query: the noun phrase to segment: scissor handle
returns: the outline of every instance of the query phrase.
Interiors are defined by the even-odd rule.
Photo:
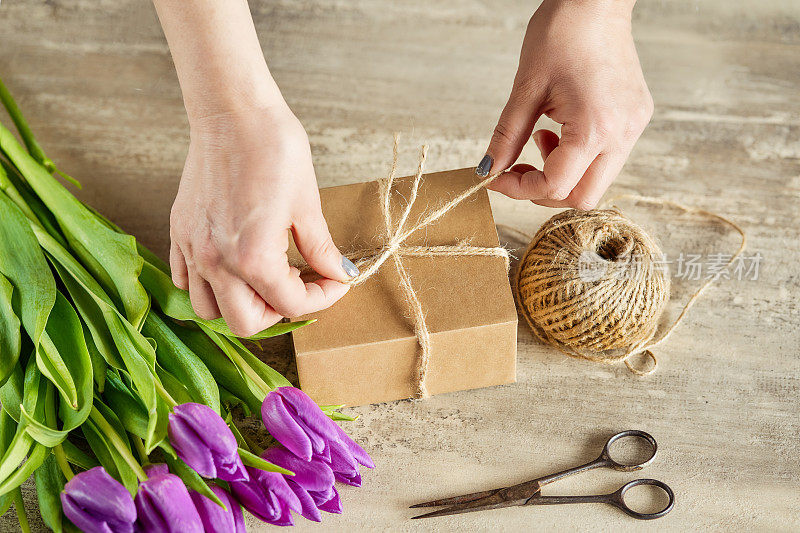
[[[671,511],[674,505],[674,494],[670,487],[663,482],[653,479],[637,479],[626,484],[610,495],[610,502],[617,507],[629,515],[635,518],[645,520],[656,519],[662,517]],[[641,485],[648,485],[655,486],[663,490],[668,495],[668,501],[664,508],[659,511],[651,513],[644,513],[636,511],[627,505],[624,498],[627,491],[632,488]]]
[[[654,460],[657,450],[657,444],[654,438],[649,433],[639,430],[627,430],[616,434],[609,438],[603,449],[599,459],[605,461],[605,465],[619,471],[637,471],[647,466]],[[640,462],[628,464],[617,461],[612,457],[610,449],[615,442],[625,437],[635,437],[647,442],[651,449],[651,453],[648,458]]]

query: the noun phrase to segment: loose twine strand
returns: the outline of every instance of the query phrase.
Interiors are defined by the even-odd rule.
[[[424,171],[428,147],[422,146],[418,166],[407,203],[396,223],[392,218],[391,197],[397,169],[399,136],[395,133],[391,168],[387,179],[379,181],[379,193],[386,237],[386,243],[380,247],[347,253],[348,258],[354,260],[361,273],[346,282],[353,286],[359,285],[374,275],[390,257],[400,278],[400,285],[411,312],[411,317],[420,350],[415,366],[413,378],[416,399],[430,396],[426,383],[431,353],[431,337],[422,305],[408,273],[402,261],[402,257],[443,257],[483,256],[503,258],[507,270],[510,263],[508,251],[502,247],[474,247],[463,241],[455,245],[423,246],[407,246],[403,243],[413,234],[438,220],[468,198],[495,180],[502,172],[491,175],[467,189],[451,200],[423,217],[416,223],[406,228],[412,208],[417,198]]]

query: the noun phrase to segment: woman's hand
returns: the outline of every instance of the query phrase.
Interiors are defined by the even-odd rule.
[[[593,208],[620,171],[634,145],[652,116],[653,103],[643,76],[631,34],[632,0],[545,0],[529,22],[511,95],[495,129],[486,155],[478,167],[477,174],[485,176],[512,166],[529,138],[537,120],[543,114],[562,124],[561,137],[548,130],[538,130],[533,136],[545,162],[542,171],[529,165],[517,165],[493,182],[489,187],[513,198],[531,200],[538,204],[555,207]]]
[[[342,283],[357,273],[357,269],[341,255],[332,240],[322,213],[309,144],[304,129],[286,106],[202,117],[191,124],[190,146],[179,188],[171,213],[171,240],[170,263],[174,284],[188,290],[194,310],[202,318],[211,319],[223,316],[233,332],[240,336],[249,336],[277,322],[283,317],[293,317],[326,308],[347,293],[348,285]],[[290,230],[303,257],[322,278],[305,284],[296,268],[290,266],[286,255]]]

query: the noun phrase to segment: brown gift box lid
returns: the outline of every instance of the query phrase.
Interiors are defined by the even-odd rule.
[[[420,350],[410,318],[409,305],[404,297],[393,261],[387,260],[373,277],[352,289],[331,308],[300,319],[316,317],[317,321],[292,333],[301,388],[319,403],[356,405],[408,398],[414,393],[413,371]],[[501,258],[473,256],[441,257],[402,257],[425,314],[431,337],[432,348],[426,385],[432,394],[483,387],[515,381],[517,316],[504,262]],[[377,181],[320,189],[323,211],[334,241],[343,252],[375,248],[385,244],[385,232]],[[410,246],[455,245],[464,240],[471,246],[496,247],[499,243],[486,190],[482,189],[432,224],[411,235],[404,243]],[[425,175],[406,227],[476,183],[474,169],[468,168]],[[397,220],[406,204],[413,177],[396,179],[392,195],[393,218]],[[289,260],[296,261],[301,257],[292,247]]]

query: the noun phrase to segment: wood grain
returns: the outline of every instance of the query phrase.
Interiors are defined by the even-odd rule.
[[[568,358],[537,343],[523,326],[519,333],[518,384],[439,396],[424,402],[398,402],[350,410],[361,418],[346,427],[369,450],[379,467],[365,474],[363,489],[342,489],[345,513],[318,524],[300,521],[301,530],[559,530],[730,530],[787,531],[800,529],[800,416],[800,141],[800,7],[793,0],[643,2],[635,9],[635,35],[644,70],[656,103],[655,116],[610,193],[634,192],[700,206],[736,219],[748,232],[748,253],[764,256],[757,281],[723,280],[710,290],[658,354],[662,365],[656,375],[640,380],[621,367],[604,367]],[[462,0],[392,2],[252,1],[252,7],[265,53],[285,96],[309,132],[321,186],[355,182],[383,175],[388,168],[392,131],[404,134],[403,168],[412,172],[418,143],[429,142],[431,171],[475,165],[482,154],[512,81],[523,32],[532,9],[527,2]],[[0,74],[16,96],[48,154],[85,186],[78,194],[164,256],[168,248],[168,216],[187,148],[187,125],[169,53],[151,5],[135,1],[5,1],[0,8]],[[628,427],[648,430],[660,443],[659,459],[642,474],[668,482],[678,497],[673,513],[653,523],[639,523],[610,507],[594,506],[519,508],[412,523],[407,506],[418,501],[520,481],[591,458],[608,435]],[[735,239],[715,224],[658,210],[632,209],[630,214],[651,228],[672,253],[735,250]],[[546,209],[492,195],[496,221],[531,232],[551,213]],[[549,488],[550,495],[612,490],[635,475],[599,470]],[[268,359],[291,373],[287,340],[279,338],[268,347]],[[674,311],[693,286],[676,282]],[[2,531],[15,531],[13,510],[0,521]],[[30,510],[36,505],[31,485],[25,485]],[[523,244],[513,233],[500,233],[510,244]],[[525,152],[522,159],[538,163],[534,148]],[[267,529],[250,520],[250,531]]]

